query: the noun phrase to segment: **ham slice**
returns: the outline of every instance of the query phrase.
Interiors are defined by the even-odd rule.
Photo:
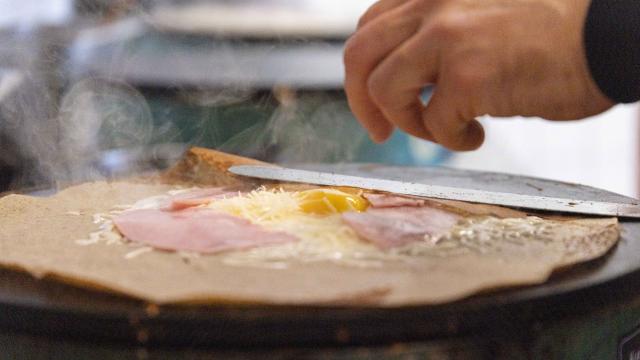
[[[157,249],[180,251],[192,251],[202,253],[214,253],[231,250],[239,250],[261,246],[291,242],[298,240],[295,236],[281,232],[268,231],[257,225],[253,224],[248,220],[204,208],[192,208],[184,210],[171,212],[154,209],[134,210],[125,212],[114,218],[114,223],[119,231],[127,238],[132,241],[148,245]]]
[[[178,194],[173,196],[168,200],[167,204],[162,207],[163,210],[175,211],[198,206],[205,205],[215,200],[221,199],[226,196],[231,196],[236,195],[236,192],[229,191],[224,188],[205,188],[203,189],[198,189]]]
[[[366,193],[362,196],[370,203],[373,208],[388,208],[393,207],[414,206],[424,206],[426,203],[426,200],[407,197],[391,195],[387,194],[373,194],[375,193],[367,194]]]
[[[382,250],[401,246],[418,241],[423,241],[426,235],[435,236],[440,235],[456,224],[460,217],[454,214],[434,208],[425,206],[403,206],[401,207],[371,208],[364,212],[347,212],[342,214],[343,221],[347,224],[357,233],[359,237],[372,243]]]

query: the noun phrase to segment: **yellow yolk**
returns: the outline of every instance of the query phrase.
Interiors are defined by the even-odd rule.
[[[299,205],[303,212],[314,214],[321,214],[341,213],[347,211],[365,211],[369,205],[366,199],[359,195],[333,189],[315,189],[300,192],[296,194],[299,200]]]

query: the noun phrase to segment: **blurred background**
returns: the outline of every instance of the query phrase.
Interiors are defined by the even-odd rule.
[[[169,166],[188,146],[199,145],[271,161],[292,162],[370,162],[424,166],[446,166],[535,176],[590,185],[637,197],[640,182],[638,176],[638,117],[636,105],[621,106],[583,122],[551,123],[536,119],[482,119],[487,131],[487,143],[477,152],[455,154],[433,144],[397,133],[383,146],[372,144],[350,113],[342,89],[343,74],[342,53],[344,41],[354,29],[358,18],[374,0],[226,0],[192,1],[94,0],[0,0],[0,191],[23,188],[49,188],[76,181],[125,175]]]

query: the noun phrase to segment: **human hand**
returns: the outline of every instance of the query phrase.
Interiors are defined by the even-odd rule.
[[[614,105],[599,89],[591,77],[585,56],[583,42],[583,29],[589,0],[381,0],[370,8],[362,17],[356,32],[347,43],[344,56],[346,71],[345,88],[351,109],[376,142],[387,140],[395,126],[414,136],[433,141],[453,150],[474,150],[484,142],[484,130],[475,118],[482,115],[503,116],[537,116],[552,120],[573,120],[595,115]],[[429,84],[436,84],[432,98],[426,106],[418,99],[422,89]]]

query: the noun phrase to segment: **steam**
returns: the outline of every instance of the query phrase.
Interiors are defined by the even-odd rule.
[[[257,79],[261,72],[254,66],[266,52],[278,51],[277,46],[265,44],[252,53],[259,58],[236,59],[226,46],[253,48],[255,39],[247,42],[216,39],[208,39],[219,57],[211,60],[211,71],[219,71],[224,64],[221,84],[167,83],[161,91],[152,92],[122,80],[144,70],[127,41],[153,30],[140,22],[127,19],[120,27],[113,25],[101,30],[87,30],[70,39],[64,37],[48,45],[45,51],[25,49],[13,60],[18,71],[4,75],[0,84],[0,192],[3,186],[2,166],[27,169],[13,179],[12,188],[36,186],[62,187],[76,182],[116,178],[155,170],[169,165],[179,158],[188,145],[209,146],[228,152],[274,162],[329,162],[354,160],[357,152],[366,139],[350,112],[343,96],[339,92],[315,91],[296,91],[280,84],[271,89]],[[103,73],[98,77],[68,73],[67,56],[81,59],[93,50],[88,44],[98,42],[101,47],[111,43],[110,51],[88,62],[100,62],[113,73]],[[0,47],[38,46],[36,37],[19,33],[8,43],[0,38]],[[174,105],[192,109],[190,116],[175,115],[169,107]],[[186,69],[190,64],[179,57],[171,60],[177,68]],[[155,97],[170,98],[169,106],[159,107]],[[143,8],[129,10],[139,15]]]
[[[144,151],[144,146],[152,141],[155,130],[150,110],[144,97],[132,87],[122,83],[114,83],[99,79],[85,79],[75,84],[62,99],[57,120],[60,134],[56,158],[49,161],[54,165],[54,176],[57,181],[68,182],[97,179],[103,177],[96,163],[104,152],[111,149],[135,149],[132,151]]]
[[[333,162],[354,160],[358,150],[367,139],[350,113],[346,101],[342,100],[339,95],[333,94],[312,93],[300,95],[286,88],[278,88],[273,91],[279,104],[268,120],[250,127],[231,138],[219,147],[220,150],[251,157],[266,159],[276,162]]]
[[[45,85],[42,68],[50,64],[52,54],[45,51],[37,52],[38,61],[25,55],[37,49],[33,37],[18,33],[19,41],[14,38],[4,38],[10,45],[18,45],[12,55],[4,58],[5,62],[14,65],[14,69],[1,71],[0,120],[0,164],[8,165],[10,171],[17,171],[12,180],[11,187],[24,186],[31,187],[51,182],[50,167],[42,156],[51,154],[56,152],[56,142],[58,131],[56,124],[48,120],[54,115],[53,108],[56,100],[52,95],[49,87]],[[28,70],[17,70],[19,64]],[[8,170],[0,169],[3,173]]]

